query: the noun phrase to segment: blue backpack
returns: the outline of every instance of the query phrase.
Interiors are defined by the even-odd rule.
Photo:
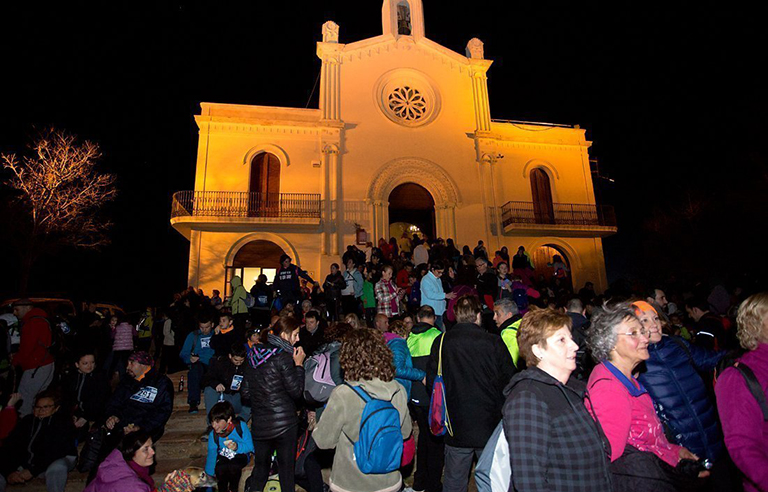
[[[385,474],[399,469],[401,465],[403,446],[399,411],[390,402],[373,398],[362,388],[346,384],[366,403],[361,417],[358,441],[354,443],[354,454],[357,466],[363,474]]]

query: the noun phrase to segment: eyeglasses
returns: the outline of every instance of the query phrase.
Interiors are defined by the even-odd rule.
[[[45,405],[39,406],[41,405],[35,405],[33,408],[37,410],[44,410],[52,408],[56,405],[52,404],[49,404],[51,405]]]
[[[650,332],[650,331],[644,328],[643,329],[634,331],[630,333],[618,333],[618,335],[622,335],[629,336],[633,338],[637,338],[641,336],[645,338],[649,338]]]

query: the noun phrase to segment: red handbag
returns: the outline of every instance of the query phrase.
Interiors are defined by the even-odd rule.
[[[403,450],[401,462],[401,467],[405,466],[409,464],[414,460],[416,449],[416,445],[414,437],[412,432],[409,438],[405,439],[403,443]]]

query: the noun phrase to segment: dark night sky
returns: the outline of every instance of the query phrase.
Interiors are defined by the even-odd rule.
[[[720,274],[748,268],[762,240],[756,224],[766,220],[765,86],[766,46],[765,11],[726,8],[723,4],[688,6],[613,3],[517,2],[480,1],[456,3],[424,0],[427,37],[462,54],[469,38],[478,37],[485,42],[486,57],[495,61],[488,75],[492,117],[575,124],[586,128],[602,173],[616,182],[598,184],[601,202],[616,206],[621,233],[604,241],[610,278],[641,276],[670,263],[685,272]],[[334,20],[341,26],[340,42],[350,42],[380,34],[380,1],[266,2],[261,1],[191,2],[90,2],[5,2],[1,8],[4,109],[0,122],[0,152],[20,151],[36,128],[55,126],[100,143],[104,154],[103,169],[117,174],[120,196],[105,212],[114,222],[112,244],[99,253],[65,251],[42,260],[34,271],[31,290],[57,292],[76,297],[93,295],[131,305],[143,302],[160,303],[185,284],[188,243],[168,225],[172,192],[192,188],[197,139],[193,118],[201,101],[304,107],[320,68],[314,49],[323,21]],[[0,296],[13,295],[17,273],[14,252],[3,240]],[[680,223],[688,198],[704,212]]]

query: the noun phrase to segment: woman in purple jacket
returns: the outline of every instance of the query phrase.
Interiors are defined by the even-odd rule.
[[[84,492],[152,492],[157,490],[149,470],[154,461],[155,453],[152,440],[148,433],[141,430],[127,435],[124,439],[119,449],[113,450],[100,465],[95,479],[85,488]]]
[[[766,403],[768,391],[768,291],[750,297],[741,304],[738,310],[737,322],[738,328],[737,335],[742,347],[748,350],[733,367],[727,368],[720,377],[716,385],[717,405],[721,420],[726,446],[734,462],[743,474],[744,488],[746,492],[768,492],[768,407]],[[749,376],[744,373],[751,370],[757,382],[754,393],[750,391],[747,383]]]

